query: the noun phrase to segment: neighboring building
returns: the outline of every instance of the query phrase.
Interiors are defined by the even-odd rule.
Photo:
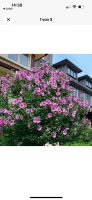
[[[92,78],[90,76],[86,75],[79,77],[78,80],[79,84],[83,86],[84,86],[84,87],[86,90],[85,95],[84,93],[85,97],[84,98],[88,100],[90,106],[91,105],[92,107]]]
[[[16,71],[14,70],[25,69],[30,70],[30,67],[37,64],[35,63],[37,62],[44,57],[44,59],[46,55],[47,57],[47,54],[0,54],[0,74],[2,75],[6,75],[4,74],[9,73],[9,70]]]
[[[54,64],[53,67],[57,69],[61,70],[67,74],[70,78],[70,84],[75,90],[74,95],[76,95],[82,99],[85,100],[87,100],[90,106],[92,106],[92,78],[87,75],[79,77],[78,76],[79,73],[83,71],[79,68],[77,66],[67,59],[64,60]]]

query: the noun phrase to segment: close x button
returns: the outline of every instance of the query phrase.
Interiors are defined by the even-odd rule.
[[[7,18],[7,21],[10,22],[11,20],[11,18]]]

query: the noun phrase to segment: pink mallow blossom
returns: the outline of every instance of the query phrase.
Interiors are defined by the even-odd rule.
[[[12,103],[12,104],[14,107],[17,103],[18,105],[18,100],[17,99],[13,99],[11,103]]]
[[[10,115],[12,115],[12,111],[11,110],[7,110],[7,114]]]
[[[32,89],[32,86],[29,85],[27,88],[29,91]]]
[[[60,92],[56,92],[56,95],[59,96],[62,94]]]
[[[4,119],[0,118],[0,126],[4,125],[3,124],[3,120]]]
[[[76,110],[72,112],[72,117],[74,118],[76,115]]]
[[[9,123],[10,126],[14,125],[14,120],[10,120]]]
[[[23,108],[27,107],[27,103],[20,103],[19,108]]]
[[[23,100],[23,98],[21,97],[20,98],[19,96],[18,101],[20,104]]]
[[[26,109],[25,111],[26,113],[30,113],[31,112],[30,109]]]
[[[8,125],[9,123],[10,122],[6,119],[3,121],[4,125]]]
[[[42,130],[42,126],[40,124],[37,128],[38,131],[41,131]]]
[[[34,117],[33,120],[33,122],[39,124],[41,121],[40,117]]]
[[[70,103],[69,105],[69,109],[72,109],[73,107],[73,103]]]
[[[20,119],[20,115],[18,113],[15,118],[17,119],[15,120],[19,120]]]
[[[53,138],[55,139],[57,135],[56,132],[53,132],[52,135]]]
[[[52,117],[52,113],[48,113],[47,117],[48,115],[48,118],[50,118]]]
[[[68,132],[69,128],[65,128],[63,131],[63,135],[67,135],[67,130]]]

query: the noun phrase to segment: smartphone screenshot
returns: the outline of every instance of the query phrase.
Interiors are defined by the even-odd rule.
[[[92,4],[91,0],[0,0],[0,200],[83,200],[92,200],[91,184],[92,174]]]

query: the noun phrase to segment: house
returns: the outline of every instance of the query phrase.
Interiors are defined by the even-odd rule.
[[[90,106],[91,105],[92,107],[92,78],[90,76],[86,75],[79,77],[78,80],[79,84],[85,88],[85,91],[84,96],[85,94],[84,98],[87,99],[87,100]]]
[[[43,58],[45,59],[45,57],[49,54],[0,54],[0,75],[6,75],[4,74],[9,73],[9,70],[13,71],[17,70],[24,69],[30,70],[30,67],[36,64],[36,62],[40,62],[38,61]]]
[[[84,100],[87,100],[90,106],[92,106],[92,78],[89,76],[88,75],[82,76],[79,77],[78,74],[82,72],[82,70],[70,61],[68,59],[64,59],[66,60],[63,60],[57,63],[53,64],[53,67],[57,69],[61,70],[67,74],[70,78],[70,85],[74,88],[75,92],[73,94],[78,96],[79,97]]]
[[[51,65],[52,65],[52,61],[53,55],[52,54],[48,54],[46,55],[40,59],[36,60],[35,65],[35,66],[39,66],[45,62],[46,62]]]

